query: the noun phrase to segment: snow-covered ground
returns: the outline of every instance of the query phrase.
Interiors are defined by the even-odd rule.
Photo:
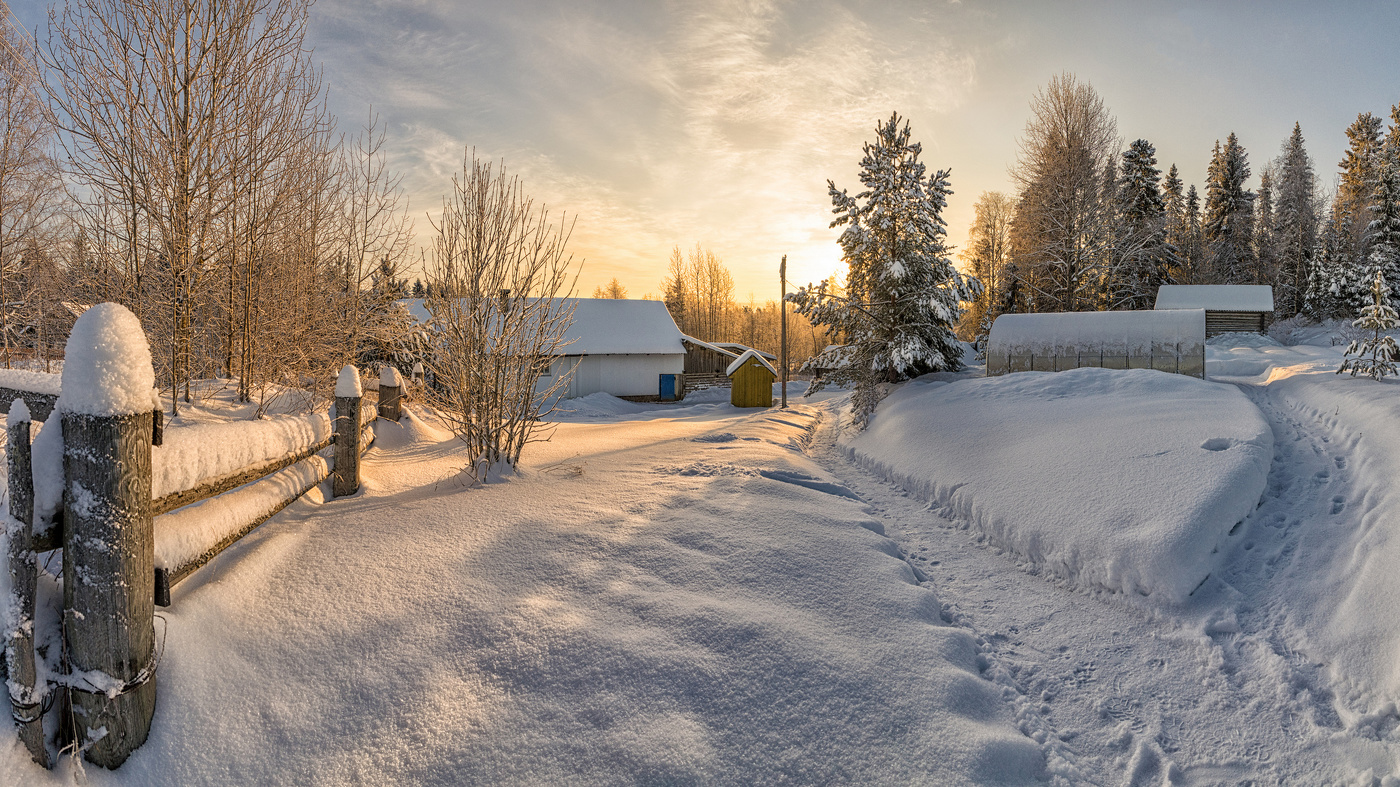
[[[166,621],[154,737],[117,772],[86,771],[91,784],[286,783],[520,783],[1342,784],[1396,787],[1400,774],[1400,532],[1392,493],[1400,384],[1334,376],[1341,350],[1322,333],[1290,348],[1259,337],[1216,340],[1207,348],[1209,383],[1147,371],[933,375],[897,388],[861,438],[843,434],[844,393],[797,399],[790,410],[734,410],[721,389],[672,405],[636,405],[600,395],[568,402],[551,443],[532,446],[523,474],[478,488],[461,482],[458,445],[428,420],[382,425],[359,496],[329,502],[315,490],[177,588]],[[38,772],[15,740],[0,749],[0,784],[67,782],[68,771]]]

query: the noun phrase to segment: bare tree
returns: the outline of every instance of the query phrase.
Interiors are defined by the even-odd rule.
[[[1020,141],[1019,159],[1010,172],[1019,189],[1013,229],[1014,257],[1037,308],[1066,311],[1090,308],[1114,255],[1108,253],[1107,211],[1103,195],[1105,181],[1112,182],[1115,153],[1119,146],[1115,122],[1090,84],[1079,82],[1072,73],[1057,74],[1031,101],[1031,118]]]
[[[385,313],[389,302],[401,296],[395,285],[413,240],[412,225],[406,213],[407,203],[401,185],[401,176],[389,170],[384,147],[386,133],[377,116],[372,113],[352,146],[345,151],[345,205],[343,262],[350,349],[357,363],[365,344],[378,337],[365,336],[366,315]]]
[[[7,5],[0,5],[0,81],[0,308],[3,315],[3,357],[7,369],[11,364],[12,341],[27,321],[22,313],[25,301],[17,284],[22,265],[21,248],[34,242],[36,233],[51,213],[61,188],[50,152],[53,139],[53,130],[46,120],[39,94],[42,87],[33,61],[29,38],[17,28]]]
[[[571,297],[577,276],[566,249],[573,225],[563,217],[556,223],[544,207],[537,208],[515,177],[467,152],[461,176],[455,176],[440,219],[434,223],[433,296],[426,301],[435,348],[428,364],[436,385],[429,398],[467,447],[472,462],[465,470],[478,481],[517,465],[525,444],[548,437],[551,430],[540,421],[566,389],[572,371],[561,357],[574,310]]]
[[[600,285],[596,287],[592,297],[602,299],[627,299],[627,289],[622,286],[618,278],[615,277],[610,280],[606,287]]]
[[[1015,274],[1011,267],[1011,251],[1010,232],[1015,203],[1009,196],[1000,192],[982,192],[974,206],[974,220],[969,229],[968,242],[960,255],[970,273],[984,284],[982,293],[971,305],[961,321],[960,334],[969,339],[986,334],[995,318],[1007,308],[1006,299],[1014,296]]]

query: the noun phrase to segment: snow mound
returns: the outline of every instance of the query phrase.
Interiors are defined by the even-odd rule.
[[[556,409],[558,413],[579,417],[603,417],[641,413],[649,408],[641,404],[627,401],[603,392],[599,392],[580,397],[561,401]]]
[[[151,391],[155,382],[149,346],[139,321],[133,313],[118,303],[101,303],[87,310],[75,323],[67,343],[57,409],[63,412],[102,416],[128,415],[152,410]]]
[[[61,375],[17,369],[0,369],[0,387],[23,391],[53,395],[61,394]]]
[[[391,365],[386,365],[380,370],[379,385],[382,387],[403,387],[403,381],[398,369]]]
[[[1235,387],[1155,371],[1082,368],[1056,373],[1022,373],[948,383],[915,381],[898,389],[881,404],[869,429],[842,442],[843,450],[862,465],[951,512],[1025,560],[1076,583],[1181,601],[1208,576],[1217,563],[1216,547],[1260,499],[1273,454],[1272,430],[1252,403]]]

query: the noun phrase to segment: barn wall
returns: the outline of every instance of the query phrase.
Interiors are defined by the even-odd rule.
[[[550,372],[557,375],[573,368],[574,374],[565,394],[565,398],[575,398],[603,392],[616,396],[655,396],[659,394],[660,374],[681,374],[684,368],[684,353],[663,355],[603,355],[573,356],[554,360]],[[540,386],[547,386],[551,382],[541,379]]]

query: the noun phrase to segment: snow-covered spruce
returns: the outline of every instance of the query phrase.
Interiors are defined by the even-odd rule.
[[[1371,291],[1374,302],[1362,309],[1361,317],[1353,322],[1353,327],[1373,331],[1373,336],[1363,339],[1353,340],[1345,351],[1345,359],[1336,373],[1350,372],[1353,377],[1360,373],[1377,379],[1396,374],[1396,361],[1400,359],[1400,349],[1393,338],[1381,332],[1400,328],[1400,317],[1388,303],[1389,288],[1386,283],[1382,271],[1378,269],[1375,273]]]
[[[911,142],[910,126],[895,113],[887,122],[877,126],[877,141],[865,144],[860,177],[866,189],[853,197],[827,181],[836,216],[831,227],[845,226],[839,241],[849,270],[844,295],[829,282],[805,286],[787,297],[811,322],[848,338],[837,359],[820,353],[803,368],[835,368],[811,387],[814,393],[827,384],[854,385],[853,403],[855,423],[862,428],[879,401],[879,383],[896,381],[927,372],[961,368],[961,348],[952,330],[962,311],[961,303],[973,300],[982,290],[979,282],[956,271],[945,243],[946,223],[941,214],[951,193],[948,170],[940,170],[926,178],[920,144]]]

